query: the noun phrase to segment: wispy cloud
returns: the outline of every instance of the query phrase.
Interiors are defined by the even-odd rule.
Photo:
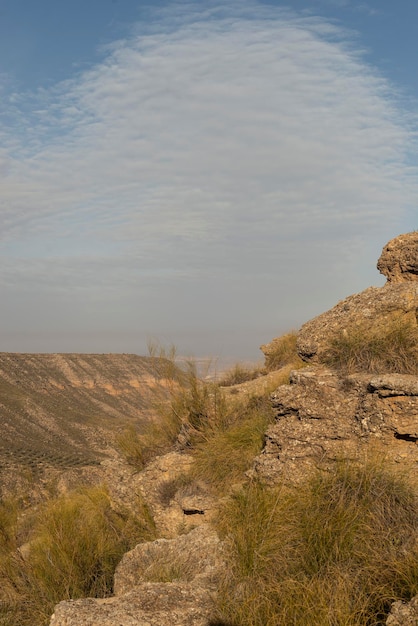
[[[406,164],[413,137],[410,120],[397,104],[395,91],[379,74],[365,64],[346,32],[323,20],[245,3],[235,3],[202,11],[195,4],[177,5],[155,14],[150,25],[137,25],[131,38],[118,41],[104,51],[101,62],[50,89],[31,94],[14,92],[4,83],[0,131],[0,174],[2,181],[0,216],[0,284],[26,289],[28,281],[52,290],[66,285],[76,293],[87,285],[112,296],[137,290],[150,324],[153,318],[152,304],[146,304],[150,280],[164,289],[166,285],[189,280],[200,302],[208,308],[204,284],[208,276],[219,276],[219,300],[227,293],[226,274],[242,279],[252,274],[266,289],[281,267],[299,274],[292,279],[299,289],[308,286],[304,268],[309,264],[309,273],[329,268],[331,291],[339,283],[329,264],[344,249],[348,258],[369,229],[391,234],[418,197],[413,172]],[[350,259],[352,273],[358,272],[362,254]],[[251,304],[248,314],[252,320],[257,313]],[[285,280],[282,286],[291,289],[292,281]],[[242,310],[244,302],[237,300],[236,308]],[[117,326],[116,317],[108,322]]]

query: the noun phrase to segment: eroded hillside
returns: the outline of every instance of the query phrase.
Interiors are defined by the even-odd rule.
[[[8,472],[16,466],[27,466],[35,470],[49,465],[63,468],[96,463],[105,456],[114,439],[114,434],[131,421],[145,422],[152,418],[156,397],[161,391],[161,375],[158,369],[156,359],[129,354],[28,354],[0,353],[0,426],[1,430],[0,453],[0,467],[2,472]]]

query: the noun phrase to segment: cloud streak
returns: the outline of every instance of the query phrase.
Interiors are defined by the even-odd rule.
[[[147,26],[137,24],[130,39],[117,41],[105,51],[101,62],[48,90],[28,94],[9,92],[0,120],[2,199],[0,211],[0,286],[25,290],[28,282],[53,290],[66,285],[76,294],[87,285],[93,290],[143,304],[146,324],[153,326],[152,298],[148,298],[149,281],[170,293],[177,280],[180,299],[191,288],[205,311],[210,308],[204,283],[210,277],[219,279],[219,302],[228,297],[228,274],[240,284],[249,275],[267,290],[273,278],[280,289],[310,289],[311,274],[327,272],[330,298],[341,288],[335,267],[350,263],[347,274],[353,282],[365,254],[366,229],[374,229],[375,238],[392,236],[416,200],[415,170],[406,164],[413,142],[412,121],[397,103],[395,90],[375,71],[366,65],[347,33],[326,21],[244,3],[200,12],[195,5],[176,5],[155,15]],[[247,312],[249,326],[257,317],[256,306],[250,305]],[[293,273],[292,280],[279,278],[278,267]],[[160,321],[167,325],[181,323],[168,315]],[[118,330],[117,316],[108,318],[109,327]],[[236,314],[245,307],[242,300],[232,305]],[[209,316],[202,315],[202,324],[208,324]]]

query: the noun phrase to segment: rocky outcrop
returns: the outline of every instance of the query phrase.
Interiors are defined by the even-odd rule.
[[[382,288],[371,287],[360,293],[348,297],[329,310],[303,325],[298,334],[297,341],[298,353],[303,360],[310,362],[322,362],[333,339],[341,335],[372,327],[375,331],[395,321],[417,327],[418,319],[418,231],[398,236],[385,246],[377,264],[378,269],[388,280]]]
[[[335,338],[352,333],[358,333],[360,328],[365,331],[372,328],[374,332],[378,332],[379,328],[385,328],[392,322],[416,327],[418,315],[418,282],[408,282],[406,283],[387,283],[382,288],[371,287],[360,293],[348,297],[326,312],[309,321],[302,326],[297,337],[297,350],[300,357],[305,361],[311,363],[320,363],[325,360],[331,343]]]
[[[139,545],[122,559],[115,575],[115,597],[104,599],[84,599],[62,602],[56,607],[49,626],[114,626],[118,624],[125,626],[160,626],[167,623],[173,626],[209,626],[214,610],[213,596],[215,580],[222,568],[222,547],[216,534],[206,526],[201,526],[188,534],[169,540],[158,540],[154,542]],[[156,580],[167,580],[171,582],[152,582]]]
[[[273,484],[284,477],[293,482],[302,481],[314,467],[325,467],[341,458],[358,459],[373,450],[394,463],[402,463],[403,468],[413,470],[418,465],[418,378],[406,375],[391,375],[373,376],[369,374],[358,374],[341,378],[337,373],[322,366],[315,366],[296,371],[291,374],[290,385],[281,385],[271,397],[276,413],[276,423],[267,430],[264,451],[255,460],[254,473],[264,481]]]
[[[408,603],[398,601],[393,604],[391,611],[386,621],[386,626],[418,626],[418,594]]]
[[[193,456],[177,452],[172,452],[155,459],[141,472],[137,475],[136,480],[137,487],[150,508],[160,536],[171,538],[182,532],[186,532],[199,525],[204,524],[211,520],[217,509],[215,500],[208,491],[204,484],[188,479],[184,480],[191,468],[193,461]]]
[[[414,331],[418,326],[418,231],[394,239],[385,246],[377,266],[389,279],[383,288],[371,288],[347,298],[328,311],[303,325],[297,336],[298,354],[312,366],[293,372],[289,384],[280,386],[272,396],[277,419],[266,435],[266,443],[262,454],[255,461],[254,472],[268,482],[275,482],[284,476],[293,481],[301,480],[312,467],[323,466],[342,458],[359,458],[371,449],[377,450],[393,463],[402,463],[403,468],[416,469],[418,462],[418,376],[381,371],[379,375],[363,373],[349,375],[323,367],[332,339],[341,336],[347,336],[360,330],[377,332],[398,321]]]
[[[383,288],[370,288],[339,303],[332,309],[304,325],[298,335],[298,352],[310,366],[291,372],[289,384],[280,385],[271,397],[277,420],[266,433],[264,450],[255,460],[251,475],[269,484],[285,481],[293,483],[303,481],[313,468],[327,468],[339,460],[360,460],[375,453],[417,479],[418,447],[418,376],[389,372],[343,374],[324,365],[324,356],[333,337],[363,328],[383,328],[392,321],[418,326],[418,234],[398,237],[386,246],[379,261],[379,268],[389,279]],[[157,521],[158,532],[166,538],[139,545],[124,556],[115,573],[115,597],[103,599],[85,599],[61,602],[56,608],[49,626],[159,626],[166,623],[175,626],[213,626],[219,622],[212,620],[217,580],[223,570],[223,549],[216,533],[207,526],[218,506],[204,486],[187,480],[193,458],[184,453],[173,452],[155,460],[128,481],[121,479],[117,490],[122,501],[126,496],[126,489],[142,494]],[[387,620],[388,626],[417,626],[418,601],[415,597],[409,604],[396,601]],[[233,393],[250,393],[249,383]]]
[[[50,622],[50,626],[159,626],[165,625],[176,626],[209,626],[212,609],[212,601],[206,589],[183,583],[145,583],[124,596],[104,599],[85,599],[60,603],[56,608],[53,616]]]
[[[384,248],[377,264],[378,270],[386,277],[389,282],[397,283],[401,282],[418,281],[418,231],[414,231],[397,237],[388,242]]]
[[[150,582],[167,579],[175,579],[182,582],[189,582],[193,581],[195,586],[199,583],[209,588],[214,589],[223,564],[222,555],[222,547],[218,537],[214,530],[207,525],[202,525],[186,534],[170,540],[162,539],[138,545],[123,557],[115,572],[114,586],[116,595],[122,595],[129,592],[143,582]]]

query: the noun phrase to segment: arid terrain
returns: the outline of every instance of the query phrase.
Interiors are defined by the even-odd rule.
[[[418,231],[397,237],[385,246],[377,266],[388,280],[382,288],[371,287],[347,298],[303,326],[262,346],[266,364],[250,371],[239,364],[220,380],[201,380],[194,369],[161,351],[158,356],[0,353],[0,484],[0,626],[184,626],[418,626],[418,501],[417,497],[418,427]]]
[[[44,471],[50,468],[65,468],[95,464],[105,457],[114,446],[115,435],[133,421],[137,426],[153,418],[153,407],[161,387],[155,359],[127,354],[27,354],[0,353],[0,426],[2,435],[0,445],[0,472],[9,477],[17,470]]]

